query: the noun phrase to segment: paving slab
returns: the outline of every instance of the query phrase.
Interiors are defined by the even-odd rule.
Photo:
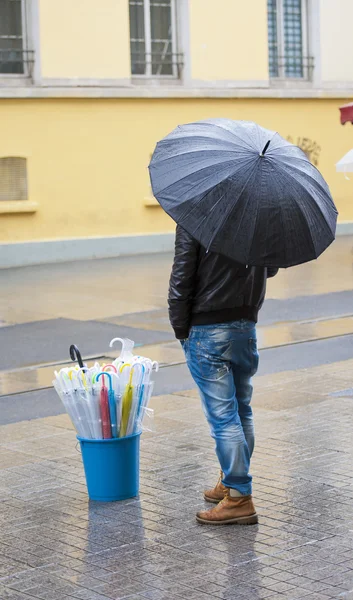
[[[260,517],[259,525],[251,527],[228,527],[214,528],[197,524],[194,513],[203,505],[202,490],[213,483],[217,475],[217,462],[196,391],[152,398],[156,416],[156,432],[143,434],[141,448],[141,492],[139,498],[117,503],[88,502],[81,459],[76,447],[75,434],[67,414],[0,426],[1,571],[0,582],[1,598],[79,598],[83,599],[126,598],[222,598],[270,598],[279,593],[284,598],[337,598],[353,589],[353,529],[352,402],[349,398],[331,396],[349,377],[352,361],[329,365],[324,376],[324,367],[258,377],[254,402],[257,442],[252,467],[255,500]],[[282,402],[274,401],[273,390],[282,391]]]

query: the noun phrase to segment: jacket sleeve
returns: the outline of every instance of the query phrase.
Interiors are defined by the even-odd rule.
[[[177,339],[186,339],[189,334],[190,324],[192,312],[192,306],[198,263],[199,243],[178,225],[176,231],[175,250],[175,254],[169,286],[168,304],[169,306],[169,318]]]
[[[267,278],[271,278],[277,275],[279,269],[274,267],[268,267],[267,270]]]

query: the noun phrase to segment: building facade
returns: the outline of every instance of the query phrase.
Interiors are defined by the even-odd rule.
[[[351,31],[353,3],[348,0],[144,0],[0,0],[0,266],[5,266],[170,249],[173,244],[174,225],[152,197],[147,167],[156,142],[178,124],[213,117],[253,120],[298,144],[322,172],[329,184],[340,214],[339,232],[353,232],[353,182],[335,171],[335,164],[353,145],[353,131],[349,125],[340,126],[338,107],[353,98],[353,38]]]

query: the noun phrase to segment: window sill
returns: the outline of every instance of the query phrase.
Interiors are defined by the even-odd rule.
[[[8,87],[6,86],[15,87],[25,87],[33,85],[33,80],[30,76],[22,74],[8,74],[0,73],[0,87]]]
[[[131,84],[135,86],[143,86],[160,87],[174,85],[179,86],[183,85],[182,77],[172,76],[173,75],[166,76],[150,77],[142,75],[138,76],[132,75],[131,80]]]
[[[152,196],[150,197],[145,197],[144,200],[144,206],[149,208],[150,207],[160,207],[160,205],[157,200],[153,197]]]
[[[314,84],[312,79],[308,78],[283,78],[277,77],[279,78],[270,78],[269,83],[270,81],[270,86],[274,88],[291,89],[296,88],[294,89],[303,88],[312,88]]]
[[[233,86],[195,85],[171,85],[167,86],[129,85],[122,87],[92,86],[88,87],[80,86],[44,86],[0,87],[0,98],[24,99],[33,98],[91,98],[97,100],[105,98],[135,98],[148,99],[183,98],[187,99],[204,98],[228,98],[232,99],[243,98],[318,98],[323,99],[327,98],[340,100],[351,97],[353,93],[353,81],[348,82],[344,85],[334,82],[330,85],[325,83],[319,86],[314,83],[298,84],[289,86],[282,84],[274,84],[272,80],[270,84],[258,87],[239,85],[235,81]]]
[[[0,214],[28,213],[33,213],[37,212],[39,206],[38,203],[24,200],[25,201],[0,201]]]

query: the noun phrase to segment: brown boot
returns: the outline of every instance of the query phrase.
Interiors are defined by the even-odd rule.
[[[204,491],[204,497],[205,501],[218,504],[221,500],[223,500],[225,494],[228,489],[228,488],[223,485],[221,481],[223,477],[223,473],[224,472],[220,471],[220,476],[216,485],[213,489]]]
[[[212,509],[198,512],[196,516],[197,521],[201,523],[216,525],[229,524],[256,524],[258,519],[252,499],[251,495],[239,497],[230,497],[228,489],[226,494],[221,502],[217,506]]]

